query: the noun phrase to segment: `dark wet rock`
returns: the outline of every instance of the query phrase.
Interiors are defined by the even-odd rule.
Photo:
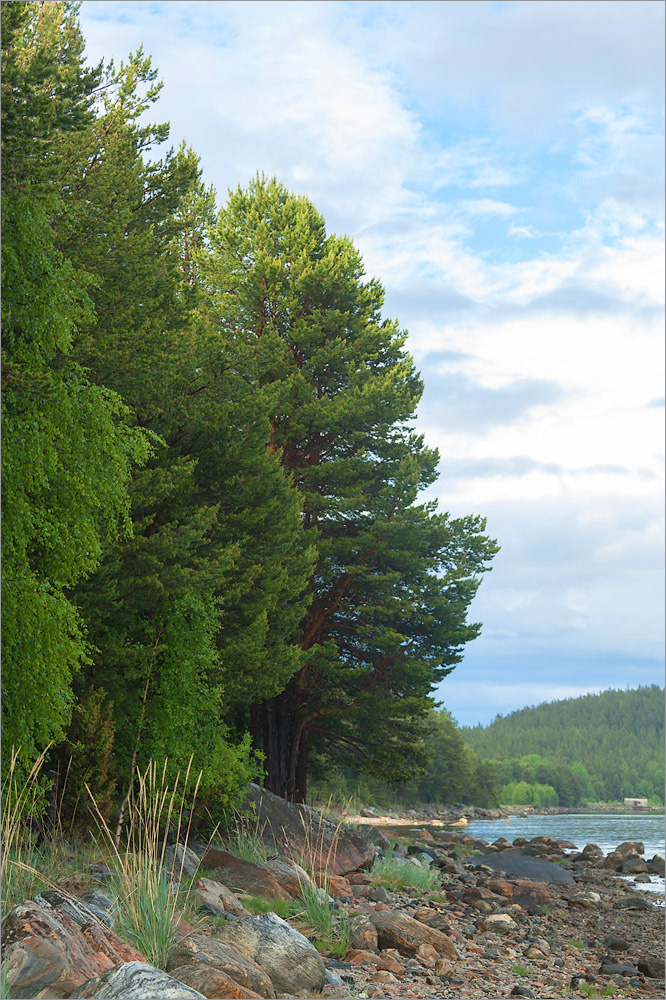
[[[484,855],[482,860],[473,859],[470,863],[475,866],[479,864],[492,868],[496,872],[500,871],[526,879],[536,881],[558,885],[574,884],[574,880],[570,873],[559,866],[545,859],[528,857],[520,854],[514,854],[506,852],[500,852],[496,854]]]
[[[645,895],[636,893],[623,899],[617,900],[614,905],[615,909],[640,910],[650,910],[654,909],[654,904],[647,899]]]
[[[535,994],[527,987],[520,985],[515,985],[512,989],[510,995],[515,997],[534,998]]]
[[[627,874],[646,873],[648,870],[647,864],[644,859],[636,855],[627,857],[623,862],[621,870],[623,874]]]
[[[133,961],[108,970],[97,977],[88,981],[71,994],[71,998],[86,998],[86,1000],[145,1000],[145,998],[159,997],[165,1000],[204,1000],[204,994],[193,988],[177,980],[163,971],[141,962]]]

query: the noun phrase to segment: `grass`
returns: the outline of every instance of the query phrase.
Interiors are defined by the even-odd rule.
[[[260,896],[242,895],[239,898],[241,902],[252,914],[273,912],[283,919],[287,919],[295,914],[299,908],[296,901],[278,900],[270,900]]]
[[[167,781],[167,760],[160,773],[154,761],[138,777],[138,791],[131,795],[128,805],[128,840],[125,850],[120,850],[110,829],[97,809],[96,816],[102,839],[111,850],[114,876],[111,886],[118,899],[117,931],[145,955],[149,963],[159,968],[165,968],[168,953],[174,940],[180,910],[187,905],[190,885],[179,886],[183,875],[184,851],[179,862],[175,854],[170,871],[165,862],[168,830],[175,829],[175,843],[182,843],[186,848],[189,835],[189,823],[184,827],[183,817],[191,760],[181,784],[180,771],[171,788]],[[200,775],[190,796],[194,801],[198,788]]]
[[[252,820],[238,814],[233,832],[226,837],[224,844],[226,850],[238,858],[258,864],[266,861],[269,855],[269,851],[262,838],[263,828],[259,829]]]
[[[441,875],[438,869],[417,866],[409,862],[390,857],[376,859],[370,874],[375,884],[391,889],[397,890],[408,887],[431,891],[441,887]]]
[[[316,938],[315,944],[339,958],[343,958],[349,948],[350,940],[350,927],[348,919],[331,910],[328,898],[327,885],[320,888],[313,884],[305,883],[301,886],[301,897],[304,909],[303,919],[312,930]]]
[[[570,943],[574,947],[578,949],[582,949],[584,947],[584,943],[582,939],[578,938],[573,938]]]
[[[511,967],[511,973],[517,975],[526,976],[530,975],[530,970],[520,964],[516,964]]]

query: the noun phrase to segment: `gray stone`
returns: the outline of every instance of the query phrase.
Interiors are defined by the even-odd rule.
[[[374,861],[376,853],[375,845],[365,830],[355,830],[332,823],[315,810],[305,805],[291,803],[251,782],[247,787],[244,808],[256,816],[256,827],[264,841],[276,845],[286,853],[298,857],[307,858],[309,867],[315,870],[327,870],[337,874],[344,875],[359,868],[369,868]]]
[[[133,961],[108,970],[101,975],[85,983],[71,994],[71,998],[85,998],[85,1000],[154,1000],[197,1000],[205,1000],[204,994],[180,982],[164,972],[145,963]]]
[[[638,975],[639,970],[633,966],[628,964],[621,964],[606,960],[602,962],[599,972],[602,975],[609,975],[631,976]]]
[[[309,940],[274,913],[270,912],[236,921],[213,932],[215,938],[225,944],[231,945],[262,968],[270,977],[276,991],[286,993],[309,991],[320,992],[326,982],[326,971],[321,957]]]
[[[492,868],[495,872],[500,871],[526,879],[559,885],[574,884],[574,880],[570,873],[559,866],[545,859],[531,857],[505,852],[499,852],[495,854],[485,855],[481,858],[470,860],[473,867],[480,864]]]
[[[91,921],[98,920],[110,928],[113,923],[113,915],[107,912],[92,901],[86,901],[65,895],[55,890],[45,890],[35,897],[35,902],[41,905],[55,908],[61,912],[66,914],[80,926],[83,926]]]
[[[665,962],[664,958],[656,956],[645,956],[638,959],[638,970],[649,978],[663,979],[665,974]]]
[[[198,870],[200,863],[200,859],[198,855],[188,847],[178,843],[176,846],[169,845],[165,848],[164,857],[164,867],[177,878],[183,876],[190,877],[194,877]]]
[[[662,856],[654,855],[647,863],[647,871],[650,873],[659,875],[664,878],[665,872],[665,860]]]
[[[326,981],[327,985],[333,986],[337,988],[344,988],[345,986],[344,980],[338,975],[330,969],[326,969]]]
[[[184,966],[209,967],[222,973],[241,986],[265,997],[274,997],[274,992],[270,976],[265,969],[240,949],[227,941],[219,939],[220,929],[211,935],[191,934],[175,942],[169,951],[166,965],[167,971],[174,974]],[[236,920],[234,924],[242,922]]]

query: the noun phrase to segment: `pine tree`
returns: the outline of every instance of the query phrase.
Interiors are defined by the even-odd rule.
[[[461,660],[464,644],[474,638],[480,626],[466,623],[466,611],[496,546],[483,535],[485,524],[479,516],[457,519],[435,512],[435,503],[417,503],[419,492],[435,481],[438,457],[409,426],[423,388],[397,323],[381,319],[383,292],[377,280],[363,281],[363,263],[349,239],[326,235],[324,221],[309,201],[289,194],[279,183],[258,177],[245,191],[238,189],[220,213],[204,278],[219,325],[232,345],[250,346],[255,360],[255,396],[271,417],[270,448],[280,455],[304,499],[303,526],[316,537],[317,563],[307,587],[311,600],[296,637],[306,659],[283,693],[252,706],[253,739],[267,756],[267,787],[290,799],[305,799],[308,753],[334,751],[336,756],[383,775],[410,775],[414,760],[426,761],[419,749],[419,721],[431,706],[430,690]]]

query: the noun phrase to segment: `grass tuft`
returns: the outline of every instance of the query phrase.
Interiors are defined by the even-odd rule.
[[[395,890],[411,887],[421,890],[433,891],[441,886],[441,874],[438,869],[417,866],[406,861],[391,857],[384,857],[376,860],[370,873],[374,882],[387,888]]]

